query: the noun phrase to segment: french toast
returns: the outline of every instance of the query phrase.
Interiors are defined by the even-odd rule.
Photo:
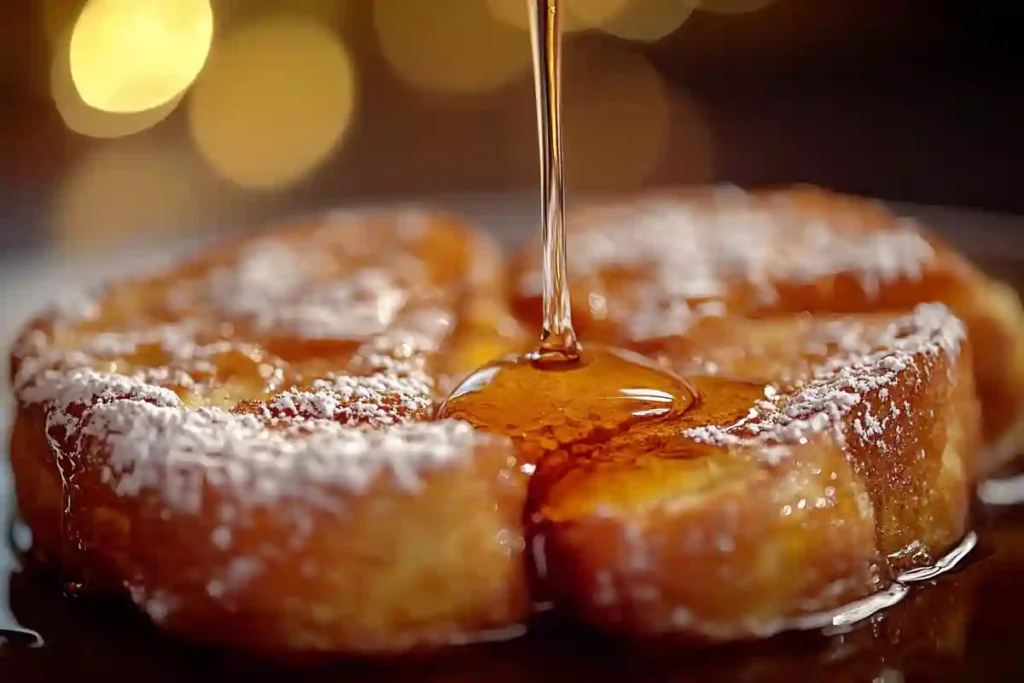
[[[487,360],[525,347],[535,315],[530,292],[509,286],[530,282],[528,258],[507,270],[494,243],[452,217],[416,210],[328,214],[273,232],[233,241],[161,273],[107,286],[82,302],[46,312],[27,326],[11,353],[17,414],[10,446],[20,513],[34,533],[33,555],[94,591],[125,594],[169,633],[213,644],[271,651],[380,656],[520,633],[538,602],[550,602],[556,611],[627,637],[668,636],[731,641],[765,636],[884,589],[903,572],[930,565],[954,547],[968,529],[971,486],[987,466],[981,451],[997,437],[987,397],[1003,391],[1005,416],[1020,406],[1009,369],[999,386],[974,363],[979,354],[1010,353],[1009,313],[963,306],[992,284],[940,243],[901,236],[888,261],[890,224],[853,201],[798,191],[785,200],[847,217],[846,201],[878,224],[876,232],[821,221],[819,246],[798,252],[806,259],[838,239],[850,250],[841,269],[835,259],[809,266],[814,278],[780,268],[793,241],[767,239],[749,248],[778,249],[777,257],[709,249],[701,277],[720,288],[733,266],[766,278],[728,284],[726,296],[694,295],[664,279],[681,261],[649,262],[616,245],[586,212],[571,223],[570,259],[582,250],[585,267],[572,271],[584,340],[621,346],[691,380],[699,398],[682,415],[641,425],[565,423],[539,452],[501,425],[437,418],[437,408],[457,380]],[[667,232],[656,221],[629,231],[635,249],[666,239],[665,252],[693,234]],[[522,403],[545,406],[544,396],[523,386]],[[777,293],[771,306],[756,304],[766,281]],[[921,265],[925,253],[942,254],[943,269]],[[551,421],[571,418],[570,406],[552,406]],[[985,342],[986,323],[1005,337]],[[682,308],[702,313],[680,326]],[[723,201],[698,194],[687,202]]]
[[[334,214],[263,238],[233,243],[169,272],[107,288],[89,306],[36,320],[15,347],[12,371],[20,404],[10,447],[20,512],[34,535],[33,554],[93,590],[127,592],[161,627],[190,638],[265,651],[383,653],[468,641],[525,620],[531,609],[524,570],[522,512],[526,491],[509,444],[453,422],[429,422],[436,381],[499,336],[503,272],[493,243],[448,218],[407,211],[393,214]]]
[[[806,186],[750,192],[731,187],[654,193],[639,199],[587,204],[568,216],[568,275],[574,298],[573,319],[583,339],[628,347],[661,336],[686,334],[703,321],[724,315],[763,319],[805,313],[816,315],[905,311],[922,302],[944,302],[966,325],[974,350],[976,385],[982,404],[984,449],[980,465],[985,472],[995,471],[1024,446],[1024,310],[1014,289],[990,278],[914,219],[898,217],[882,204]],[[538,246],[521,251],[515,269],[515,311],[527,322],[539,325],[541,288]]]

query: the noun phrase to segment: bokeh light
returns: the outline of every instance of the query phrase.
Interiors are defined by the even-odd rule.
[[[180,94],[169,102],[147,110],[123,114],[104,111],[91,107],[83,101],[73,81],[70,68],[70,31],[66,31],[63,37],[57,39],[50,69],[50,94],[63,121],[70,130],[85,136],[97,138],[113,138],[135,134],[154,126],[171,114],[182,98]]]
[[[124,238],[139,237],[151,240],[198,231],[197,213],[200,207],[209,208],[209,198],[203,196],[203,177],[187,147],[140,138],[130,138],[106,143],[93,149],[67,175],[59,188],[53,206],[52,223],[58,248],[69,254],[79,254],[102,248]]]
[[[82,11],[74,25],[70,46],[70,69],[73,81],[83,101],[93,108],[116,113],[132,113],[148,110],[168,103],[186,90],[201,70],[208,54],[213,36],[213,12],[208,0],[91,0]]]
[[[775,0],[699,0],[699,10],[723,14],[742,14],[757,11],[773,3]]]
[[[571,58],[564,61],[563,106],[567,185],[571,192],[629,192],[641,188],[653,178],[666,154],[686,154],[685,176],[707,178],[710,169],[711,132],[698,107],[685,92],[670,89],[666,81],[643,55],[627,44],[608,41],[581,41],[573,43]],[[516,169],[514,175],[537,182],[536,121],[525,88],[520,102],[505,107],[501,124],[502,156]]]
[[[566,32],[596,30],[630,40],[654,42],[670,34],[681,26],[693,11],[698,0],[564,0],[561,4],[563,11],[562,27]],[[502,22],[521,30],[527,30],[529,14],[527,0],[486,0],[489,11]]]
[[[215,11],[218,27],[234,28],[245,22],[283,15],[312,19],[326,26],[337,28],[348,23],[359,3],[352,0],[215,0]]]
[[[485,0],[488,11],[496,18],[512,27],[521,30],[529,30],[529,0]]]
[[[191,135],[199,149],[216,173],[247,189],[280,189],[299,181],[323,163],[339,145],[349,128],[357,103],[356,75],[350,55],[335,32],[310,18],[281,16],[265,18],[241,27],[216,45],[207,66],[192,90],[188,110]]]
[[[464,94],[487,92],[507,84],[528,69],[531,62],[530,44],[519,29],[495,16],[482,0],[374,0],[374,25],[383,55],[394,71],[405,81],[419,88],[434,92]]]
[[[655,42],[676,31],[692,13],[697,0],[635,0],[626,3],[616,12],[601,20],[598,26],[604,32],[623,38],[636,41]],[[580,12],[583,6],[592,6],[587,0],[579,0],[576,4],[576,11]]]
[[[566,0],[563,4],[565,5],[566,23],[580,29],[602,29],[632,5],[645,5],[646,1],[642,2],[627,0]]]
[[[672,182],[679,184],[698,184],[711,182],[715,173],[715,144],[714,133],[711,122],[697,99],[689,93],[677,87],[671,90],[670,129],[665,154],[671,155]]]
[[[660,75],[643,56],[623,48],[609,46],[591,48],[566,61],[563,82],[565,102],[564,118],[567,172],[570,184],[589,190],[625,190],[641,186],[658,165],[669,136],[671,100],[666,84]]]

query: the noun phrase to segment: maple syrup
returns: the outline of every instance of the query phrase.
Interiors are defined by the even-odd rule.
[[[439,409],[439,417],[463,419],[485,430],[505,433],[516,440],[526,468],[531,468],[542,453],[560,450],[598,434],[608,436],[626,430],[639,422],[663,419],[686,411],[695,402],[695,393],[689,383],[636,354],[621,349],[592,347],[583,350],[572,325],[570,292],[568,287],[564,201],[564,172],[561,123],[561,33],[558,0],[530,0],[540,159],[543,261],[543,324],[539,348],[529,353],[500,359],[475,371],[455,389]]]

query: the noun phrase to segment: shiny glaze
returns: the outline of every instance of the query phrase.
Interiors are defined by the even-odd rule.
[[[792,680],[945,682],[978,680],[1009,681],[1023,669],[1024,631],[1015,617],[1024,603],[1020,577],[1024,571],[1024,509],[979,510],[980,549],[960,571],[914,589],[903,603],[843,633],[826,636],[815,633],[792,634],[761,643],[672,654],[671,648],[647,647],[641,652],[574,627],[543,622],[526,638],[511,642],[474,646],[435,658],[384,665],[368,664],[323,665],[313,662],[259,662],[246,655],[215,652],[178,643],[162,636],[125,604],[63,598],[53,585],[53,577],[30,569],[10,576],[10,609],[26,628],[38,629],[46,643],[35,649],[14,638],[0,649],[0,673],[28,681],[44,675],[50,680],[92,676],[121,680],[138,676],[155,681],[172,681],[187,673],[193,681],[220,680],[236,674],[254,680],[280,680],[295,676],[299,666],[306,681],[556,681],[571,676],[597,681],[788,681]]]
[[[570,675],[597,681],[736,681],[763,682],[800,680],[945,682],[1020,680],[1024,667],[1024,632],[1019,617],[1024,610],[1024,507],[978,506],[974,518],[981,543],[964,566],[934,582],[913,587],[907,600],[844,633],[827,636],[815,633],[790,634],[752,645],[720,647],[697,652],[639,653],[579,628],[543,622],[527,637],[507,643],[474,646],[430,660],[384,665],[302,665],[304,681],[459,681],[463,680],[528,681],[564,680]],[[162,636],[127,603],[64,598],[51,574],[30,567],[12,573],[10,547],[1,547],[0,556],[8,602],[0,605],[0,621],[7,641],[0,648],[0,673],[12,680],[64,680],[92,676],[120,680],[142,676],[151,681],[172,681],[188,674],[193,681],[221,681],[234,674],[254,680],[285,680],[296,676],[293,664],[272,664],[182,644]],[[1018,261],[989,261],[984,264],[989,272],[1022,286]],[[6,468],[0,468],[0,521],[7,530],[12,499]],[[37,631],[43,642],[38,648],[32,635]]]

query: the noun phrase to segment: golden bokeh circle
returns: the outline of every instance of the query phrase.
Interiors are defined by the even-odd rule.
[[[774,0],[699,0],[698,10],[721,14],[741,14],[753,12],[763,9],[774,2]]]
[[[619,11],[602,20],[598,27],[604,32],[629,40],[645,42],[655,42],[675,32],[688,19],[695,9],[696,0],[644,0],[624,3]],[[587,0],[581,0],[580,5],[584,4]]]
[[[566,64],[564,103],[565,145],[567,181],[571,186],[590,191],[622,191],[641,187],[658,166],[668,143],[671,124],[672,100],[665,80],[643,56],[622,47],[593,47]]]
[[[213,12],[208,0],[90,0],[74,23],[70,43],[69,62],[72,79],[83,101],[95,109],[117,113],[131,113],[149,110],[172,101],[188,88],[202,69],[211,45],[213,34]]]
[[[197,173],[195,157],[174,143],[134,138],[105,143],[89,151],[70,171],[56,192],[52,206],[52,222],[58,249],[67,253],[84,253],[142,237],[151,240],[194,232],[198,229],[197,216],[202,203],[201,174]]]
[[[427,91],[457,94],[481,93],[498,88],[510,82],[529,68],[531,61],[530,43],[521,30],[495,16],[486,3],[479,0],[375,0],[374,5],[374,26],[383,56],[396,74],[411,85]]]
[[[633,6],[642,6],[651,0],[643,0],[639,2],[635,0],[567,0],[563,3],[566,11],[566,25],[570,25],[575,29],[604,29],[607,25]]]
[[[356,74],[349,52],[334,31],[309,18],[281,16],[265,18],[237,29],[216,46],[207,66],[192,90],[188,110],[191,135],[201,153],[217,173],[241,187],[256,189],[282,188],[297,182],[321,165],[343,140],[356,110],[357,90]]]
[[[132,135],[153,127],[169,116],[182,100],[182,94],[162,105],[143,111],[128,113],[114,113],[95,109],[84,102],[73,82],[70,69],[70,30],[56,41],[50,69],[50,95],[62,120],[69,129],[83,136],[106,139]]]

